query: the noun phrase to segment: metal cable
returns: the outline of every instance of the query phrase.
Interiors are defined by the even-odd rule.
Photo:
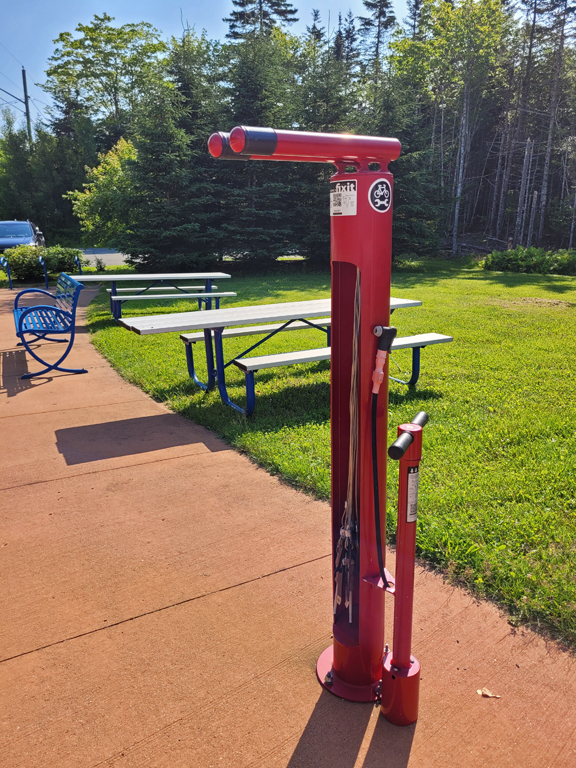
[[[348,621],[352,623],[355,569],[358,558],[358,491],[357,487],[358,465],[358,441],[359,427],[358,416],[360,315],[361,311],[361,290],[360,271],[357,269],[354,303],[354,321],[352,345],[352,363],[350,397],[350,430],[347,493],[341,524],[340,535],[336,551],[335,566],[335,590],[333,610],[335,615],[339,605],[343,604],[348,610]]]

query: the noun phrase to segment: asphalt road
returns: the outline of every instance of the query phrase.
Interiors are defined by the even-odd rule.
[[[96,266],[96,258],[101,259],[107,266],[120,265],[125,264],[125,255],[114,250],[103,248],[88,248],[83,250],[84,255],[89,258],[92,266]]]

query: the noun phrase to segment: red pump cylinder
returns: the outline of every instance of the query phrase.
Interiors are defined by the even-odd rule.
[[[398,438],[388,451],[392,459],[400,458],[399,478],[394,613],[394,624],[392,652],[386,651],[383,662],[381,700],[381,711],[385,718],[393,724],[404,726],[412,724],[417,720],[419,699],[420,663],[411,653],[417,516],[418,480],[422,449],[422,428],[429,418],[422,411],[415,419],[413,423],[400,425],[398,429]]]

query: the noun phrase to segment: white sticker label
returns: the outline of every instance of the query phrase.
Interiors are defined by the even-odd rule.
[[[350,180],[348,181],[338,181],[330,183],[330,216],[353,216],[357,215],[357,180]]]
[[[418,486],[419,478],[419,467],[409,467],[408,470],[407,506],[406,515],[406,523],[412,523],[417,521]]]

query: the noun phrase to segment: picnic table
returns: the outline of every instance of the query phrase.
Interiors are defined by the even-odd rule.
[[[122,316],[122,306],[126,301],[161,299],[175,299],[188,298],[198,300],[199,308],[212,309],[212,301],[218,309],[220,298],[237,296],[235,292],[215,292],[214,280],[230,278],[229,274],[218,272],[195,272],[193,273],[150,273],[106,274],[102,275],[84,274],[72,277],[83,283],[96,282],[110,283],[110,307],[113,317],[118,321]],[[143,288],[118,288],[117,283],[122,282],[137,282],[150,283]],[[182,280],[187,281],[204,280],[204,285],[177,285]],[[170,288],[176,289],[177,293],[163,293]]]
[[[247,415],[252,413],[255,401],[253,374],[259,368],[273,367],[330,358],[330,332],[331,318],[326,316],[331,312],[331,299],[318,300],[215,309],[209,313],[190,312],[126,318],[119,321],[122,326],[140,335],[201,330],[204,338],[208,377],[207,383],[201,382],[195,374],[191,343],[200,340],[185,333],[182,337],[187,345],[186,349],[189,373],[198,385],[207,390],[217,384],[220,396],[224,403]],[[244,356],[279,332],[289,330],[291,325],[315,328],[326,333],[328,345],[319,349],[281,355],[271,355],[266,358],[245,358]],[[246,374],[247,407],[243,408],[231,400],[226,389],[225,370],[230,364],[236,364]],[[223,336],[258,334],[266,334],[264,338],[230,361],[224,359]],[[424,340],[417,337],[406,337],[410,341],[398,339],[398,348],[419,348],[453,338],[436,334],[423,334]],[[422,302],[418,300],[396,298],[392,297],[390,301],[390,312],[403,308],[421,306]],[[237,326],[250,326],[257,323],[256,327],[241,327],[236,334],[232,329]],[[278,325],[264,326],[260,323],[281,323]],[[214,341],[214,349],[212,345],[212,333]]]

